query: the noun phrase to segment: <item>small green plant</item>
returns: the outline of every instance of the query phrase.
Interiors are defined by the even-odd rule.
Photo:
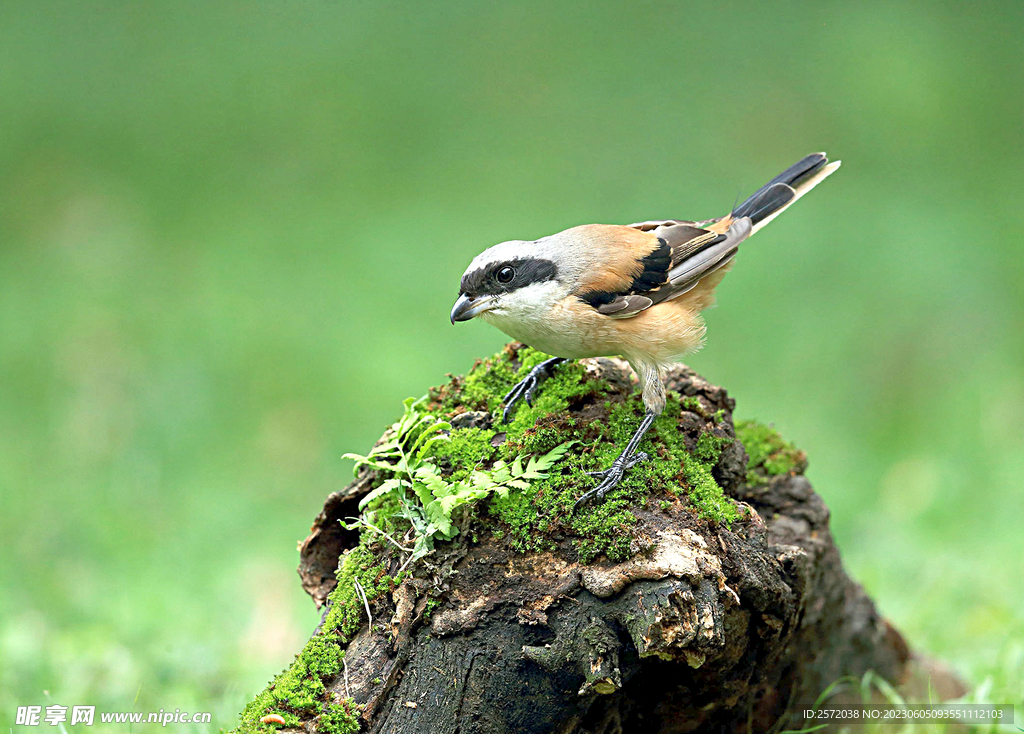
[[[421,463],[428,448],[436,441],[449,439],[445,432],[451,430],[451,424],[438,418],[423,408],[427,398],[424,396],[418,399],[407,398],[403,403],[405,409],[403,416],[386,431],[381,442],[372,449],[368,455],[364,456],[348,452],[342,457],[355,460],[354,473],[358,474],[359,470],[362,466],[368,466],[392,473],[411,475]]]
[[[424,398],[404,400],[405,413],[386,435],[386,439],[365,456],[350,453],[344,456],[356,461],[355,472],[365,465],[375,468],[384,475],[383,482],[360,501],[361,516],[353,524],[374,527],[373,508],[392,498],[399,506],[398,515],[408,521],[414,533],[411,562],[421,558],[433,549],[435,540],[451,541],[458,533],[457,521],[461,512],[493,493],[506,499],[510,489],[528,489],[532,480],[547,478],[547,471],[563,458],[573,441],[564,443],[540,456],[517,456],[510,462],[498,459],[489,470],[474,469],[463,479],[454,481],[444,476],[428,450],[435,442],[448,440],[451,425],[426,411]]]

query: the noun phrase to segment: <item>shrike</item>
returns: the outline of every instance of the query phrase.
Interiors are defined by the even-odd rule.
[[[515,339],[553,356],[536,367],[504,397],[503,422],[521,397],[529,404],[536,389],[557,364],[567,359],[622,355],[638,374],[646,414],[629,442],[607,470],[596,473],[602,481],[578,499],[573,509],[593,499],[602,500],[632,466],[648,457],[637,449],[644,435],[667,402],[660,370],[701,347],[706,329],[700,313],[714,302],[714,290],[729,269],[741,243],[763,227],[838,168],[840,161],[830,163],[823,152],[809,155],[781,173],[727,215],[703,221],[659,220],[627,225],[581,225],[534,241],[507,241],[488,248],[474,259],[462,277],[459,297],[451,312],[451,323],[480,317]]]

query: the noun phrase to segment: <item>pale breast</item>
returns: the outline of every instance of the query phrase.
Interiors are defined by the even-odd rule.
[[[482,318],[513,338],[545,353],[570,359],[604,356],[624,356],[659,364],[670,364],[700,347],[704,332],[704,324],[699,314],[688,309],[683,301],[671,301],[657,305],[631,318],[615,319],[601,314],[577,299],[567,299],[552,306],[542,318],[531,319],[511,318],[496,312],[481,314]]]

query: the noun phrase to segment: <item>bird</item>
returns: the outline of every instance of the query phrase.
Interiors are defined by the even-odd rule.
[[[638,377],[645,414],[625,448],[606,470],[591,473],[601,481],[577,500],[572,511],[588,503],[602,501],[632,467],[649,457],[637,447],[667,402],[661,371],[702,347],[706,329],[701,312],[714,303],[715,289],[732,266],[740,245],[839,168],[841,161],[830,162],[824,152],[808,155],[782,172],[725,215],[707,220],[653,220],[626,225],[584,224],[533,241],[513,240],[490,246],[474,258],[461,278],[459,295],[449,315],[453,324],[478,317],[517,340],[551,356],[536,366],[504,396],[503,422],[507,422],[516,403],[523,399],[530,405],[536,390],[561,362],[580,358],[623,356]]]

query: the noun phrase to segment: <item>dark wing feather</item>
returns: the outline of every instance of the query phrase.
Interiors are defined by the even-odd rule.
[[[654,292],[668,284],[670,272],[673,266],[672,249],[665,240],[659,238],[657,247],[640,260],[641,269],[626,286],[618,290],[602,290],[585,292],[580,298],[604,315],[620,318],[632,316],[651,306],[654,301],[645,295]]]
[[[738,250],[738,245],[752,233],[752,222],[747,218],[741,218],[732,223],[726,233],[709,242],[707,246],[672,269],[670,273],[669,285],[663,289],[664,296],[658,300],[668,300],[678,297],[695,287],[703,277],[719,269],[732,260]]]
[[[629,295],[618,296],[608,303],[597,307],[599,313],[617,318],[623,318],[635,315],[640,312],[653,305],[653,300],[644,295],[634,294]]]
[[[752,227],[748,217],[733,222],[726,234],[719,234],[690,222],[668,220],[630,225],[645,231],[651,231],[659,238],[660,246],[643,260],[644,269],[625,290],[617,293],[601,292],[588,294],[584,299],[600,313],[615,318],[632,317],[655,304],[680,296],[695,287],[702,278],[729,262],[735,254],[739,243],[750,234]]]

